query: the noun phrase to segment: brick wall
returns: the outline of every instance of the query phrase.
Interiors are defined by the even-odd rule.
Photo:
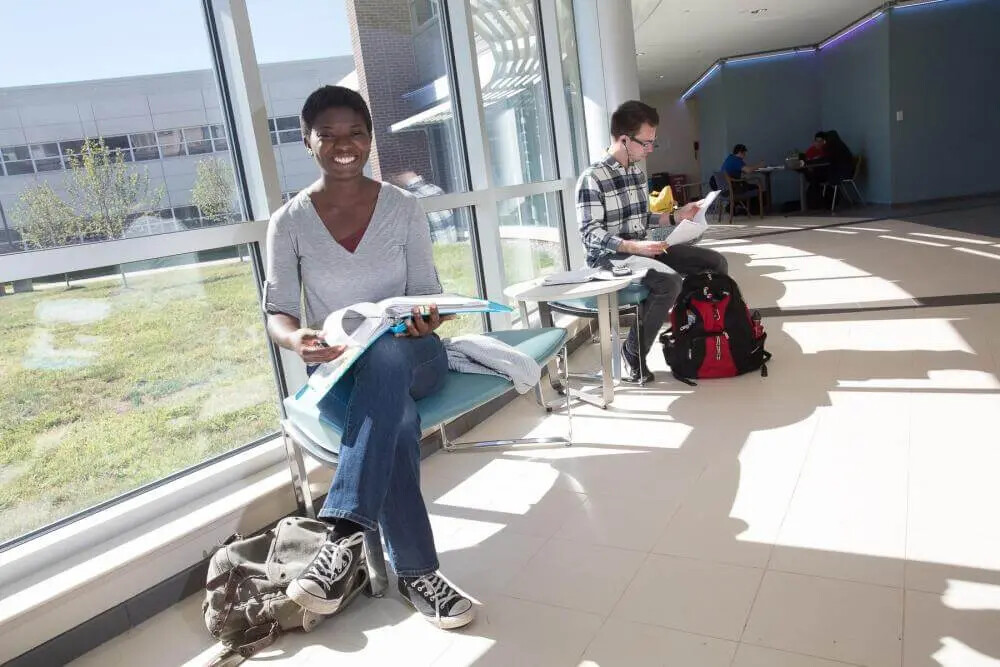
[[[431,179],[431,158],[427,137],[421,130],[392,134],[389,129],[392,124],[407,118],[410,114],[403,102],[403,95],[426,83],[418,80],[413,49],[412,27],[408,0],[345,0],[360,91],[369,102],[373,116],[374,142],[371,163],[375,179],[387,180],[400,171],[412,170]]]

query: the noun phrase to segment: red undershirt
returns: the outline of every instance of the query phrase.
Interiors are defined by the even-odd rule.
[[[362,239],[367,229],[367,224],[365,226],[353,234],[337,241],[337,242],[349,252],[353,254],[356,250]]]

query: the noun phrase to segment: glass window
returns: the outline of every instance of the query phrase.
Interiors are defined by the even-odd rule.
[[[564,83],[564,93],[569,114],[570,128],[575,166],[574,173],[579,173],[590,162],[587,141],[580,66],[575,28],[575,15],[572,0],[557,0],[556,7],[560,38],[561,59]]]
[[[209,127],[205,126],[183,128],[183,135],[187,145],[187,152],[191,155],[208,153],[213,152],[213,146],[210,137]]]
[[[541,64],[541,51],[535,3],[518,0],[472,0],[481,95],[486,109],[486,128],[492,160],[491,168],[495,185],[503,186],[556,179],[556,173],[550,109],[547,97],[547,84]]]
[[[80,153],[84,142],[81,140],[71,140],[69,141],[63,141],[59,143],[61,152],[64,157],[64,169],[71,169],[71,163],[70,156]]]
[[[559,193],[548,193],[509,199],[497,202],[505,279],[505,285],[511,285],[547,274],[564,270],[561,230],[562,220],[562,210]]]
[[[304,40],[300,29],[273,0],[248,0],[247,5],[268,108],[269,128],[275,149],[282,191],[301,190],[316,178],[316,167],[305,151],[287,145],[301,142],[297,117],[307,96],[323,83],[339,84],[358,90],[369,102],[373,117],[375,141],[369,164],[373,178],[404,186],[416,177],[447,193],[467,190],[467,172],[456,119],[445,26],[437,12],[420,10],[427,20],[414,26],[411,0],[352,0],[337,2],[304,0],[295,6],[303,16],[308,16],[310,25],[327,35],[323,40]]]
[[[470,232],[473,227],[473,214],[471,208],[458,208],[432,212],[427,214],[432,236],[434,259],[444,291],[474,296],[483,294],[478,282]],[[439,332],[442,338],[467,333],[479,333],[485,330],[483,317],[474,315],[464,315],[443,324]]]
[[[127,135],[117,135],[119,136],[102,137],[103,142],[107,148],[115,154],[121,154],[123,161],[131,161],[132,157],[128,137]]]
[[[278,137],[279,143],[298,143],[302,141],[302,136],[300,122],[298,116],[288,116],[275,119],[276,127],[278,131]]]
[[[228,150],[228,143],[224,127],[221,125],[213,125],[210,127],[211,135],[213,138],[214,149],[217,151],[223,151]]]
[[[55,243],[76,244],[158,232],[162,227],[141,222],[159,209],[190,201],[198,160],[175,160],[164,170],[158,161],[190,152],[179,128],[222,115],[221,96],[213,94],[218,85],[205,19],[204,3],[198,0],[146,3],[107,2],[67,3],[56,0],[3,3],[2,20],[6,44],[12,52],[28,52],[38,37],[37,26],[45,26],[46,39],[45,58],[24,58],[14,67],[0,66],[0,119],[18,119],[19,129],[33,139],[32,155],[17,156],[29,147],[14,147],[13,155],[4,155],[6,177],[0,193],[0,206],[12,230],[51,245]],[[107,19],[97,48],[80,49],[79,30],[97,14]],[[129,27],[155,24],[161,29],[143,39],[142,48],[136,49]],[[214,152],[216,137],[202,136],[190,141],[191,152]],[[238,208],[242,199],[234,196],[232,206]],[[221,215],[216,219],[228,222],[231,218]],[[87,158],[69,160],[71,154]],[[83,233],[68,232],[83,227]]]
[[[136,161],[155,160],[160,159],[159,150],[157,146],[157,138],[155,133],[149,132],[129,135],[130,140],[134,156]]]
[[[46,143],[44,144],[36,144],[30,146],[30,151],[35,163],[35,168],[37,172],[48,171],[62,170],[62,162],[60,156],[58,143]]]
[[[2,155],[8,175],[30,174],[35,172],[31,160],[31,153],[28,146],[24,145],[19,146],[8,146],[0,148],[0,155]]]
[[[28,291],[4,297],[4,334],[0,342],[0,467],[0,543],[273,433],[279,418],[276,392],[262,326],[254,275],[245,249],[232,248],[164,258],[72,274],[40,277],[28,282]]]
[[[185,154],[181,130],[177,129],[156,132],[161,154],[165,157],[171,157]]]

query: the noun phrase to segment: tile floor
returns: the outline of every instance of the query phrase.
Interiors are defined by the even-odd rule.
[[[594,667],[655,665],[760,667],[913,666],[975,667],[1000,664],[1000,489],[1000,304],[912,307],[922,297],[1000,292],[1000,240],[896,220],[881,220],[828,233],[812,230],[738,240],[729,229],[709,242],[728,255],[735,275],[753,306],[779,306],[784,314],[766,320],[773,358],[768,379],[753,375],[689,387],[667,379],[662,357],[650,356],[659,379],[643,389],[623,388],[606,412],[583,405],[574,410],[575,447],[486,453],[436,454],[423,463],[423,482],[445,573],[482,603],[476,623],[457,633],[437,631],[412,614],[397,597],[358,600],[350,610],[308,635],[289,635],[251,664],[297,667],[328,665],[527,665]],[[200,665],[211,650],[195,595],[80,659],[73,665]],[[564,415],[542,415],[523,397],[477,428],[472,436],[557,433],[566,427]],[[830,218],[765,219],[763,225],[800,227],[830,222]],[[596,362],[596,350],[588,346],[572,358],[576,369]]]

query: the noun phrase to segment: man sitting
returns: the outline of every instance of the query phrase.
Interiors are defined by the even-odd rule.
[[[589,267],[627,266],[637,273],[648,270],[640,282],[651,291],[641,307],[642,340],[638,339],[637,328],[633,327],[622,351],[627,373],[623,377],[624,382],[642,384],[654,380],[653,374],[647,370],[645,359],[680,290],[684,274],[710,271],[724,273],[728,270],[726,258],[714,251],[689,245],[669,246],[664,242],[647,240],[648,227],[661,224],[661,215],[650,213],[646,177],[638,163],[654,150],[659,116],[655,109],[639,101],[624,102],[612,115],[610,129],[612,144],[603,158],[586,168],[579,178],[576,191],[578,220]],[[676,212],[676,220],[691,220],[699,210],[693,202]],[[675,223],[675,213],[669,213],[670,224]]]

